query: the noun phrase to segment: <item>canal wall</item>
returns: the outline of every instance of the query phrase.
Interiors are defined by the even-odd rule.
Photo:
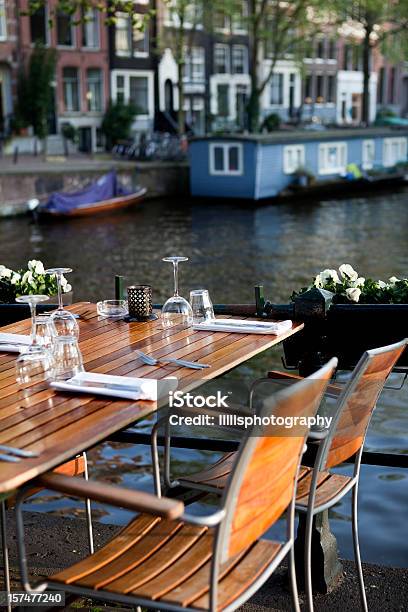
[[[12,216],[27,213],[27,201],[33,198],[37,198],[41,201],[46,200],[49,195],[56,191],[72,191],[80,189],[103,174],[115,168],[122,183],[127,187],[133,187],[141,185],[147,188],[147,199],[178,195],[187,195],[189,191],[188,164],[184,162],[132,162],[113,160],[104,160],[73,158],[44,161],[31,157],[26,158],[20,158],[17,164],[6,158],[0,159],[0,217]]]

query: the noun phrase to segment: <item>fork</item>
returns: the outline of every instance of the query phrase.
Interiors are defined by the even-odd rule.
[[[157,365],[161,363],[164,364],[175,364],[179,365],[193,369],[202,369],[210,367],[209,365],[196,362],[192,362],[184,360],[171,358],[162,358],[158,359],[154,358],[139,350],[135,350],[136,354],[139,356],[142,361],[148,365]]]

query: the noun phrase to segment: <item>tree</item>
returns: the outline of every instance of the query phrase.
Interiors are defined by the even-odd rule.
[[[355,3],[348,0],[334,0],[332,4],[333,9],[356,34],[362,43],[363,69],[363,85],[362,122],[367,126],[370,122],[370,90],[369,85],[373,51],[375,47],[380,47],[383,52],[394,59],[403,60],[403,48],[407,49],[408,15],[408,0],[359,0]]]
[[[106,138],[106,145],[109,150],[119,141],[129,138],[131,126],[137,113],[137,108],[131,104],[125,104],[121,101],[113,102],[111,101],[106,111],[103,119],[101,128]]]

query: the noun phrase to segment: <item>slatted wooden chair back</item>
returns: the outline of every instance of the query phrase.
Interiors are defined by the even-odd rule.
[[[308,430],[305,418],[299,420],[297,426],[291,429],[279,424],[278,418],[310,417],[315,415],[325,389],[337,363],[337,359],[332,359],[328,364],[311,376],[292,386],[274,394],[264,402],[256,414],[260,419],[276,417],[277,425],[263,424],[247,433],[241,444],[237,459],[224,494],[224,505],[227,515],[220,528],[218,543],[221,563],[227,560],[231,557],[250,546],[272,526],[289,505],[293,497],[299,463]]]
[[[404,340],[398,343],[365,352],[356,367],[350,381],[339,400],[338,410],[332,425],[333,433],[326,441],[326,449],[322,456],[322,466],[329,468],[338,465],[351,457],[360,450],[363,444],[368,426],[378,398],[392,369],[405,349],[408,340]]]

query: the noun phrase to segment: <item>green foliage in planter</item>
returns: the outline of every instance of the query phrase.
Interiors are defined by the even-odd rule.
[[[334,293],[333,303],[348,304],[358,303],[365,304],[408,304],[408,279],[399,279],[394,276],[389,278],[388,282],[361,277],[357,273],[350,264],[344,264],[340,266],[339,271],[332,269],[326,269],[319,273],[313,280],[312,284],[299,290],[292,292],[291,300],[313,287],[321,288]]]
[[[42,262],[37,260],[30,260],[25,268],[15,271],[12,270],[3,265],[0,265],[0,303],[10,303],[14,302],[16,297],[23,295],[35,294],[53,296],[57,294],[58,289],[56,276],[45,274],[44,266]],[[63,293],[67,293],[73,290],[71,286],[63,276],[61,285]]]

